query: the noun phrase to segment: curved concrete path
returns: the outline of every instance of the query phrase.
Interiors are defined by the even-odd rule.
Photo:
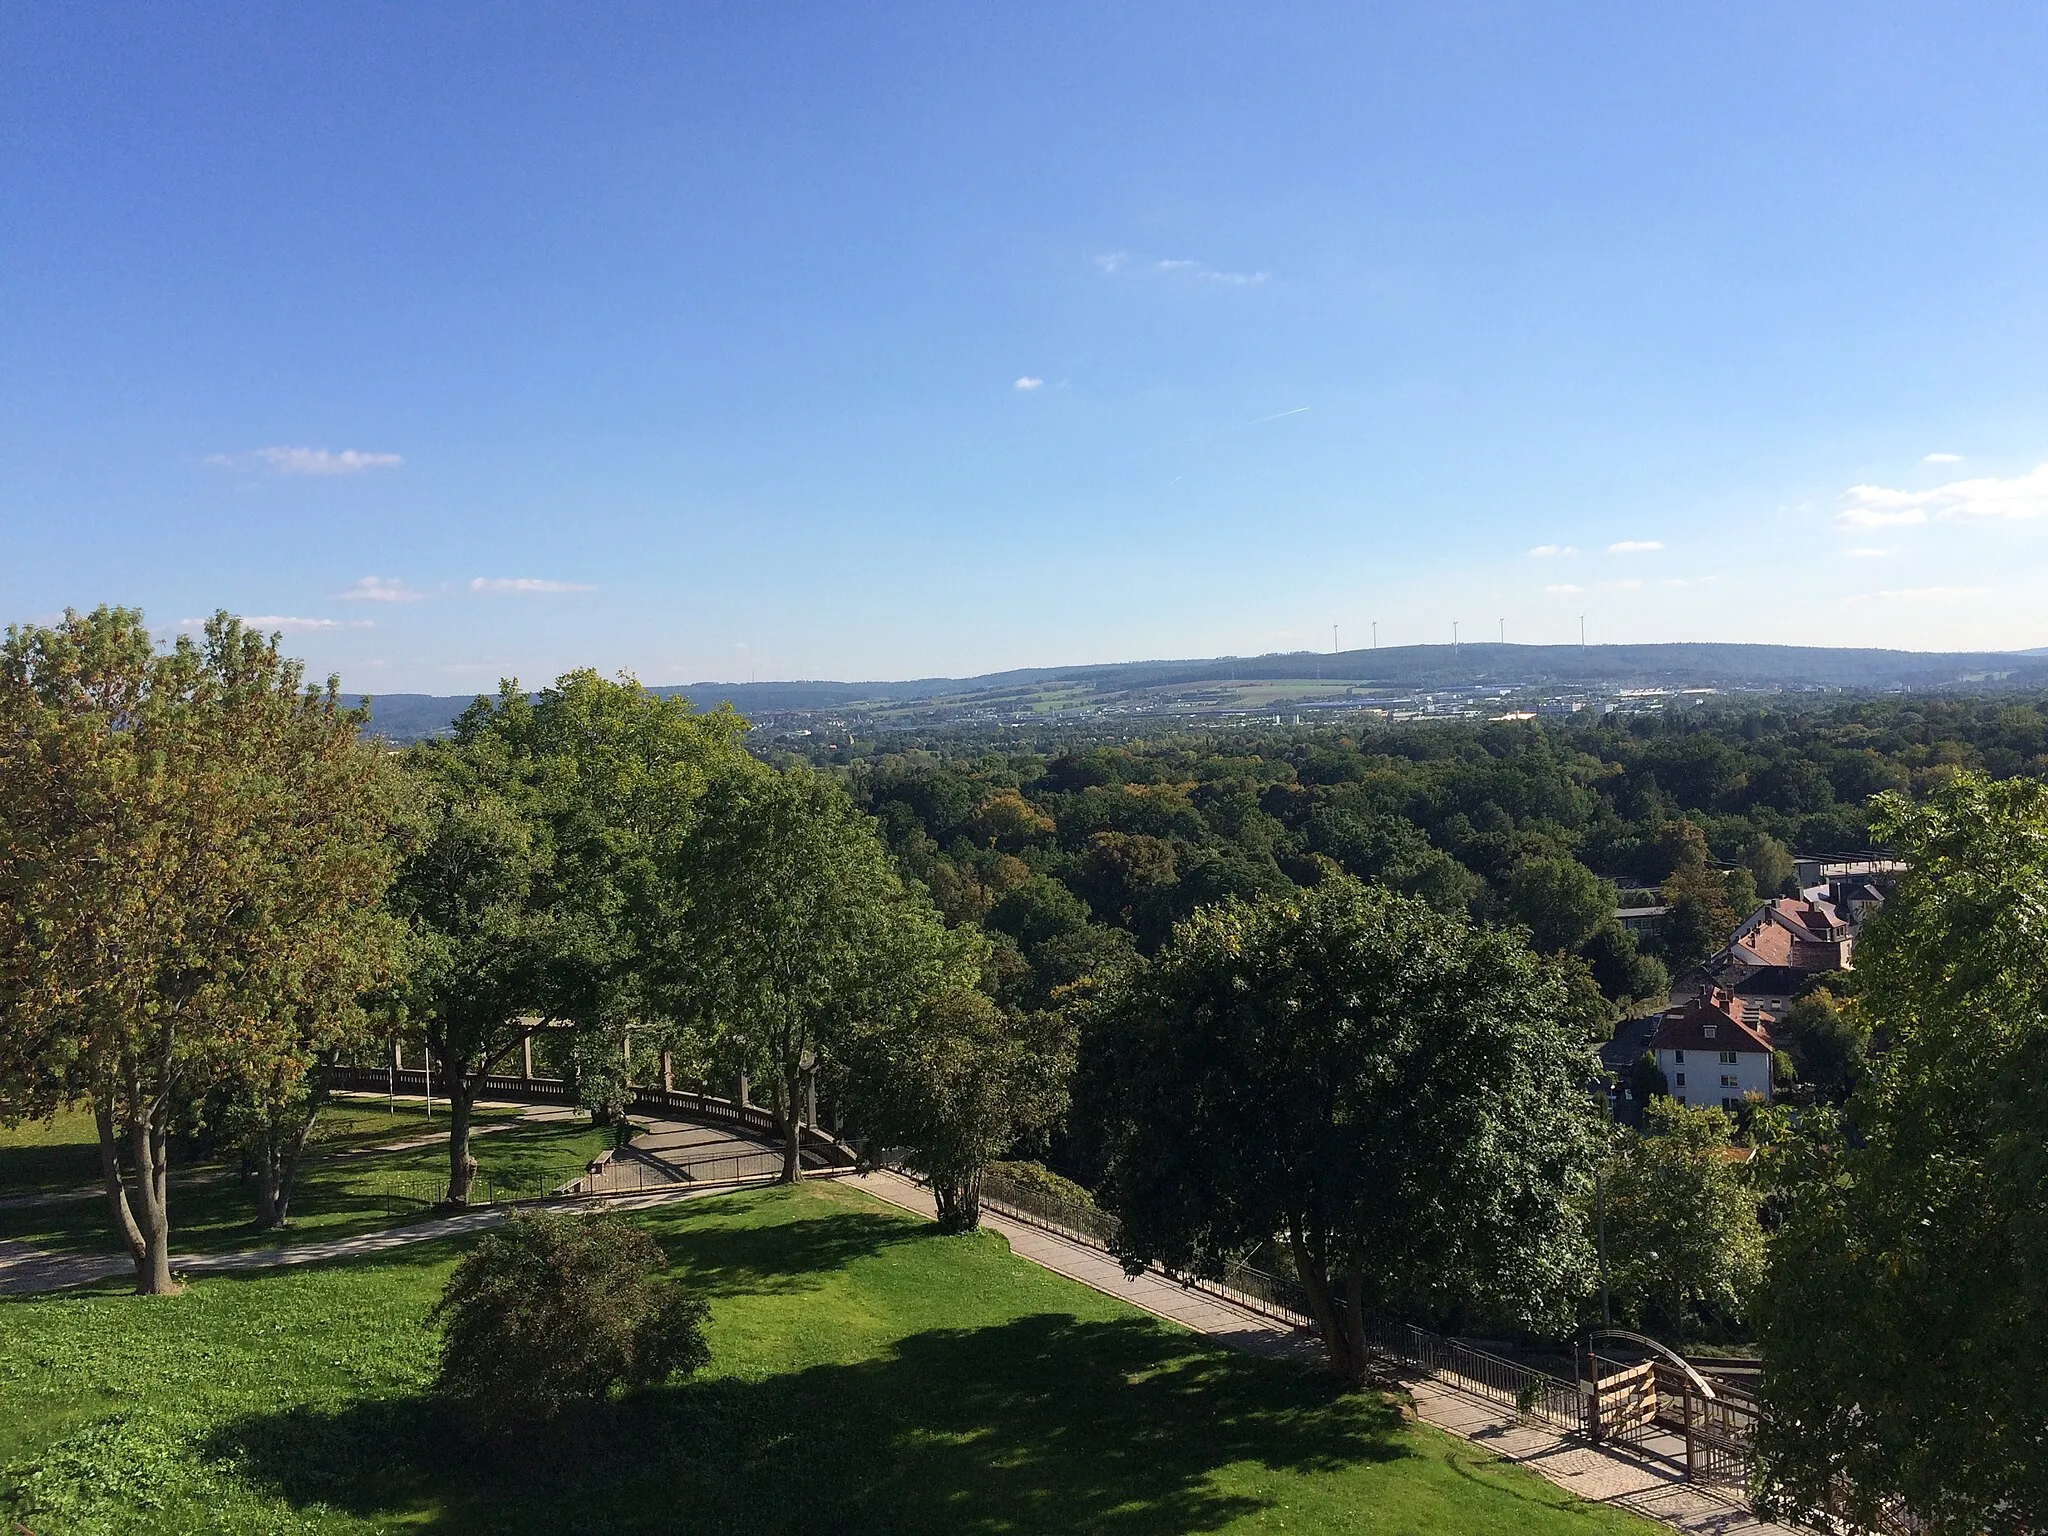
[[[781,1152],[735,1132],[638,1114],[634,1120],[648,1129],[634,1144],[651,1143],[650,1152],[640,1157],[612,1157],[574,1196],[487,1207],[346,1237],[211,1254],[172,1256],[173,1274],[189,1277],[310,1263],[366,1255],[481,1230],[502,1221],[510,1209],[573,1205],[600,1197],[613,1209],[631,1210],[720,1192],[779,1173]],[[125,1252],[59,1255],[18,1241],[0,1239],[0,1296],[43,1293],[133,1274],[133,1264]],[[551,1121],[580,1118],[584,1111],[557,1106],[530,1106],[522,1118]],[[445,1133],[412,1138],[359,1152],[405,1150],[445,1139]],[[490,1123],[502,1130],[510,1121]]]

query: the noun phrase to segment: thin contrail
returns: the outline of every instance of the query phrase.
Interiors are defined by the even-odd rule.
[[[1269,422],[1309,411],[1311,407],[1303,406],[1276,413],[1270,416],[1236,424],[1207,433],[1196,434],[1172,441],[1164,446],[1170,448],[1208,439]]]

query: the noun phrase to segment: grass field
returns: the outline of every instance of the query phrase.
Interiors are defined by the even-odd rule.
[[[852,1191],[817,1183],[688,1201],[642,1217],[710,1306],[713,1365],[701,1378],[625,1401],[533,1443],[499,1450],[465,1443],[427,1392],[435,1344],[425,1318],[457,1249],[426,1244],[387,1258],[204,1280],[176,1298],[144,1300],[109,1291],[0,1303],[0,1512],[41,1536],[107,1532],[922,1532],[1404,1532],[1500,1536],[1652,1531],[1424,1428],[1405,1428],[1379,1399],[1342,1395],[1305,1366],[1240,1357],[1020,1260],[992,1233],[956,1239]]]
[[[406,1189],[446,1174],[446,1141],[394,1153],[366,1149],[445,1131],[445,1114],[428,1121],[419,1104],[400,1104],[395,1115],[385,1105],[343,1101],[324,1111],[295,1185],[290,1226],[281,1233],[256,1226],[252,1200],[231,1169],[215,1163],[172,1168],[170,1203],[173,1252],[200,1253],[354,1235],[427,1215],[428,1200]],[[56,1193],[92,1184],[99,1178],[97,1144],[90,1114],[67,1110],[55,1119],[0,1131],[0,1195]],[[609,1142],[609,1134],[578,1123],[518,1122],[472,1139],[472,1153],[485,1175],[523,1185],[565,1181]],[[67,1253],[102,1253],[118,1249],[104,1201],[94,1197],[25,1206],[0,1206],[0,1236]],[[518,1119],[518,1110],[479,1111],[479,1124]]]

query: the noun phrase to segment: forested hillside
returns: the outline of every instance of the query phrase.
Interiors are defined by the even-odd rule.
[[[906,867],[929,885],[950,921],[979,923],[995,937],[1005,1000],[1035,1005],[1162,943],[1174,923],[1206,903],[1311,883],[1335,867],[1490,921],[1525,924],[1541,949],[1578,955],[1611,1002],[1661,994],[1668,974],[1705,956],[1755,898],[1790,888],[1793,855],[1864,848],[1867,798],[1885,788],[1923,790],[1970,766],[2002,777],[2048,771],[2048,721],[2039,699],[1861,700],[1809,712],[1775,708],[1685,716],[1195,734],[1121,742],[1074,733],[1022,746],[959,733],[817,742],[811,759],[840,767]],[[1645,953],[1611,915],[1622,886],[1654,887],[1673,910]]]

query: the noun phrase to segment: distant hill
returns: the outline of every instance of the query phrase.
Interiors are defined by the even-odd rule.
[[[1246,684],[1315,682],[1396,693],[1483,687],[1523,689],[1712,688],[1732,691],[1831,689],[1859,690],[2048,687],[2048,648],[2027,652],[1928,653],[1878,649],[1686,643],[1600,646],[1442,645],[1023,669],[972,677],[860,682],[810,681],[747,683],[704,682],[660,687],[658,693],[685,695],[700,709],[728,702],[748,716],[840,711],[930,715],[1017,706],[1028,699],[1053,699],[1066,711],[1112,707],[1118,696],[1220,687],[1233,692]],[[372,731],[395,741],[419,740],[446,730],[472,697],[393,693],[372,700]]]

